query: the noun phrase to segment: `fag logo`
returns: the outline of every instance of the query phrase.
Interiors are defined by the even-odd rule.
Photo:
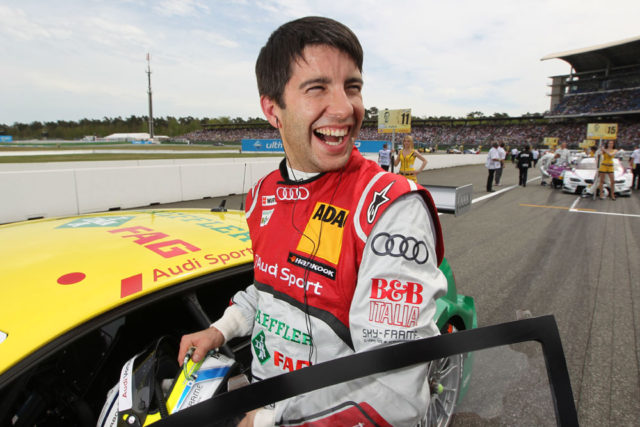
[[[297,245],[297,251],[317,257],[321,258],[337,266],[340,255],[342,246],[343,232],[350,211],[329,204],[318,202],[315,206],[314,210]]]
[[[264,331],[260,331],[251,341],[254,349],[255,354],[261,364],[263,365],[269,360],[271,356],[266,347],[266,337]]]

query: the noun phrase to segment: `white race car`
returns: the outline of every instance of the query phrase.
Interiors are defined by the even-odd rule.
[[[576,165],[570,170],[565,171],[563,182],[562,191],[577,194],[591,194],[591,187],[597,174],[595,159],[591,157],[579,159]],[[633,177],[631,170],[623,167],[618,159],[614,159],[614,170],[615,194],[630,196]],[[608,178],[604,178],[604,185],[609,191],[609,182]]]

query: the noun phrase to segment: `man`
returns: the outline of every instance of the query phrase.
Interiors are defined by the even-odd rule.
[[[536,146],[535,146],[531,152],[532,166],[534,169],[537,165],[537,164],[539,157],[539,151]]]
[[[528,170],[531,166],[532,161],[532,157],[527,144],[523,151],[519,153],[518,158],[517,167],[519,170],[519,185],[526,187]]]
[[[382,150],[379,151],[378,163],[383,170],[388,171],[389,171],[389,167],[391,162],[391,150],[388,149],[388,144],[384,143],[383,146]]]
[[[517,157],[517,156],[519,152],[517,148],[515,147],[514,146],[511,150],[511,160],[513,164],[515,164]]]
[[[640,144],[638,144],[636,148],[632,153],[629,160],[629,164],[632,169],[633,174],[632,189],[635,185],[635,190],[640,190]]]
[[[570,162],[570,152],[567,148],[567,144],[568,143],[565,142],[561,143],[561,148],[556,151],[555,154],[556,163],[559,165],[568,165]]]
[[[491,149],[489,150],[485,164],[488,170],[488,177],[486,187],[486,192],[495,192],[492,188],[493,183],[496,170],[500,168],[501,163],[501,159],[500,154],[498,150],[498,144],[494,142]]]
[[[272,34],[258,56],[256,70],[261,107],[268,121],[280,131],[286,155],[279,168],[257,182],[247,196],[246,211],[254,256],[254,283],[235,295],[223,316],[208,329],[182,337],[179,353],[180,363],[190,347],[196,347],[192,358],[198,362],[206,352],[237,336],[251,335],[253,380],[258,380],[395,342],[439,334],[434,322],[435,300],[446,291],[446,277],[437,269],[444,252],[438,215],[427,191],[399,175],[381,171],[375,162],[364,159],[353,146],[364,116],[362,97],[362,50],[357,37],[345,26],[328,18],[308,17],[284,24]],[[315,421],[329,425],[375,421],[379,425],[415,425],[425,416],[429,399],[426,364],[388,373],[378,374],[328,387],[249,412],[239,425],[257,426]],[[389,316],[390,310],[399,316]]]
[[[502,173],[504,169],[504,164],[506,157],[506,151],[504,148],[505,145],[503,142],[499,143],[498,150],[500,158],[500,163],[499,167],[495,171],[495,184],[496,186],[500,186],[500,184]]]
[[[541,185],[543,186],[547,185],[546,179],[550,177],[550,175],[547,171],[549,166],[555,158],[555,147],[551,147],[551,149],[544,153],[540,159],[540,163],[539,168],[542,176],[541,181]]]

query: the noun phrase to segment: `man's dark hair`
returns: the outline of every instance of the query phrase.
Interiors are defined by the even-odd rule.
[[[284,89],[291,76],[291,66],[294,61],[302,57],[302,52],[307,45],[326,45],[334,47],[350,56],[358,68],[362,73],[363,53],[362,48],[355,34],[346,26],[332,19],[323,17],[305,17],[284,24],[273,32],[259,54],[255,67],[259,93],[261,95],[265,95],[275,101],[280,108],[285,108],[283,97]]]

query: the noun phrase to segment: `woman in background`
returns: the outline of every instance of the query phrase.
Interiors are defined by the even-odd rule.
[[[615,149],[615,141],[609,140],[605,148],[601,150],[600,155],[601,157],[598,172],[599,177],[598,188],[600,195],[600,199],[604,199],[603,187],[604,181],[604,177],[607,176],[609,181],[609,192],[612,200],[616,200],[615,195],[614,165],[614,157],[618,150]]]
[[[400,169],[398,173],[415,182],[417,182],[417,174],[421,172],[427,166],[427,161],[414,147],[413,137],[409,135],[406,135],[403,140],[403,147],[399,154],[395,159],[394,166],[398,166],[400,163]],[[414,163],[416,158],[420,159],[422,163],[418,171],[414,170]]]

